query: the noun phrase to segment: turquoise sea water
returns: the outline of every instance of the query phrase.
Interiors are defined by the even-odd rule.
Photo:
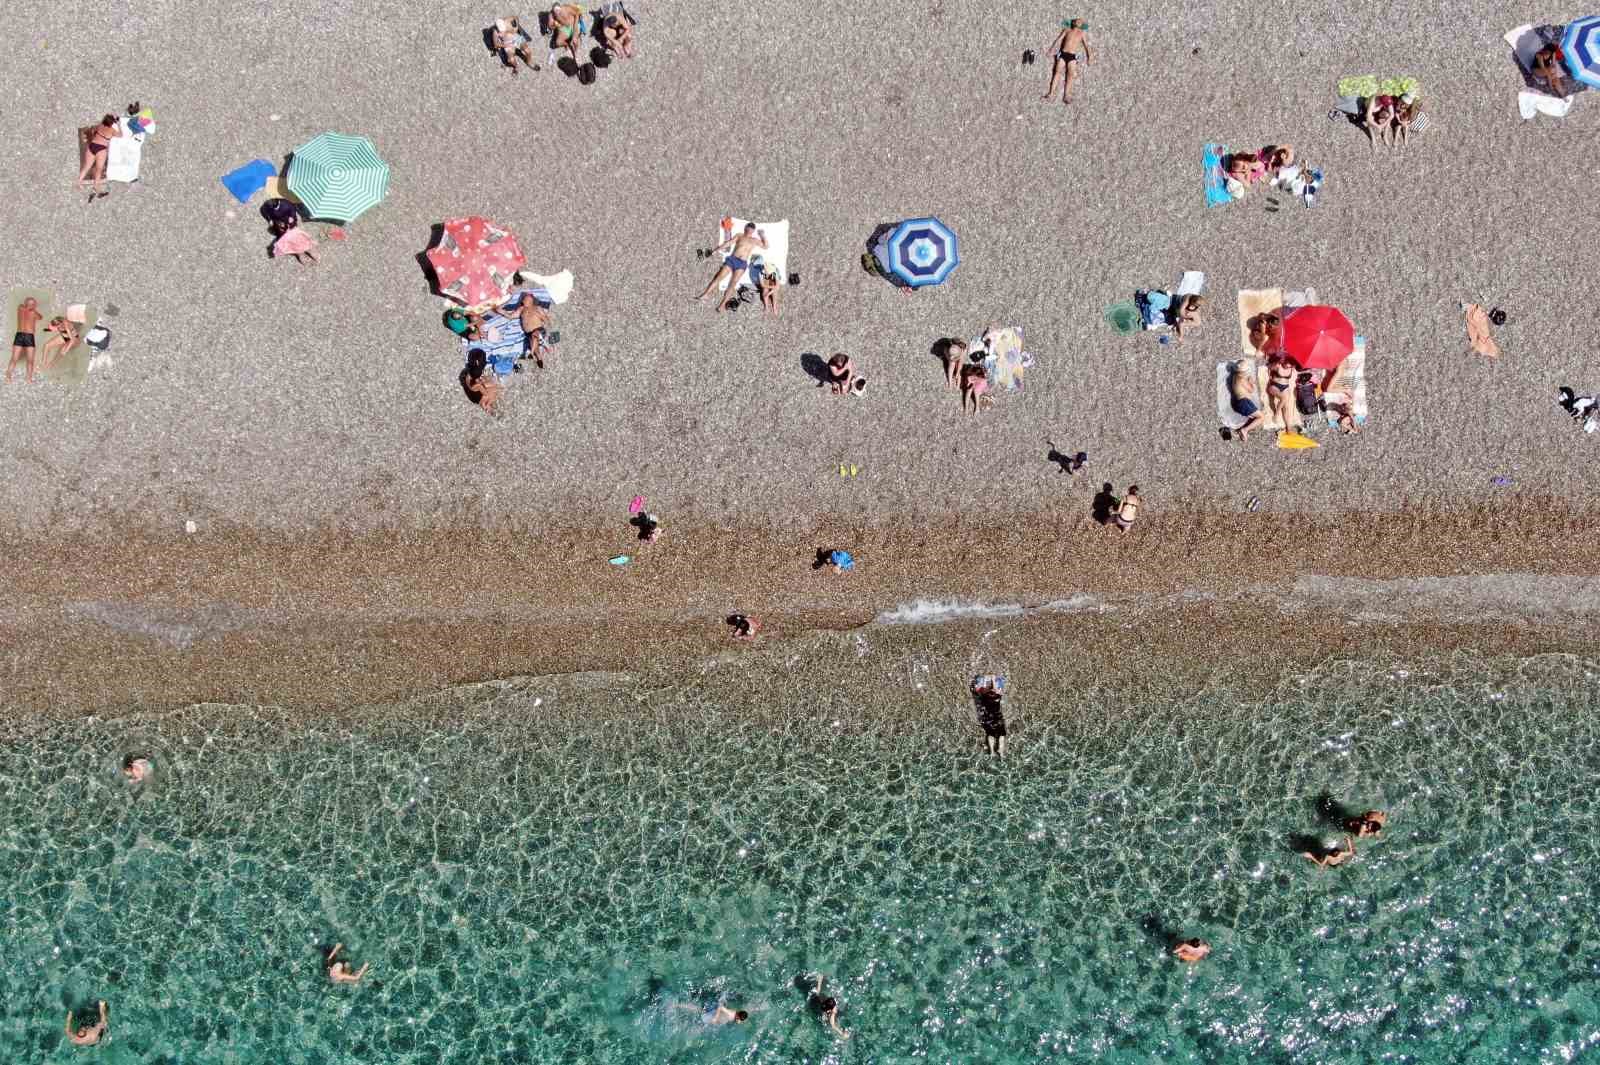
[[[1042,1060],[1367,1062],[1570,1061],[1600,1056],[1599,667],[1570,658],[1402,667],[1334,664],[1253,700],[1215,690],[1174,702],[1037,690],[1013,674],[1011,756],[990,760],[961,689],[911,663],[890,662],[857,685],[525,681],[309,725],[267,710],[217,706],[29,732],[0,752],[0,1060],[146,1062],[1033,1062]],[[1316,798],[1387,809],[1392,827],[1345,868],[1319,872],[1290,850],[1294,833],[1319,832]],[[112,1039],[92,1052],[64,1044],[64,1011],[102,998],[111,1003]],[[807,1012],[797,977],[826,971],[853,1039],[838,1042]],[[360,987],[328,987],[317,950],[337,940],[373,969]],[[755,1010],[750,1024],[708,1031],[689,1009],[717,1000]],[[1164,956],[1165,934],[1204,935],[1215,952],[1193,969]],[[151,754],[157,777],[135,789],[116,770],[125,751]]]

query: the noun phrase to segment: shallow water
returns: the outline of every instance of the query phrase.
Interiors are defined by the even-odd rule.
[[[110,1000],[113,1038],[95,1053],[111,1062],[1034,1061],[1560,1061],[1600,1055],[1600,912],[1593,901],[1600,756],[1595,665],[1556,657],[1523,662],[1329,666],[1252,702],[1218,690],[1172,702],[1037,691],[1013,674],[1011,756],[987,758],[964,697],[913,659],[886,662],[847,694],[753,675],[718,684],[615,679],[498,684],[313,726],[267,710],[217,706],[32,734],[0,753],[0,903],[7,950],[0,964],[0,1049],[6,1061],[80,1061],[59,1033],[66,1006]],[[1347,867],[1319,872],[1290,850],[1292,834],[1319,831],[1316,798],[1388,809],[1392,828]],[[835,1042],[807,1012],[795,978],[820,969],[837,989],[851,1041]],[[329,988],[317,951],[336,940],[373,969],[359,988]],[[720,1000],[755,1011],[750,1025],[711,1031],[678,1005]],[[1164,956],[1165,934],[1204,935],[1215,953],[1192,970]],[[127,750],[152,754],[157,778],[131,789],[115,770]],[[840,662],[867,655],[849,636],[836,638]]]

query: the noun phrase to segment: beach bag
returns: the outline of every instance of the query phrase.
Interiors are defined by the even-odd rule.
[[[1308,375],[1301,374],[1297,379],[1294,389],[1296,407],[1301,414],[1308,416],[1318,412],[1321,406],[1316,387]]]
[[[597,75],[597,69],[593,61],[580,65],[577,72],[577,79],[581,85],[591,85],[595,82]]]

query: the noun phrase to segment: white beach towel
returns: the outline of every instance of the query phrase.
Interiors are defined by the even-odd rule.
[[[132,183],[139,180],[145,134],[129,132],[127,118],[119,119],[119,134],[109,141],[105,176],[107,180],[125,183]]]
[[[1340,391],[1348,391],[1352,413],[1357,424],[1365,424],[1368,415],[1367,392],[1365,373],[1366,346],[1364,337],[1356,336],[1352,353],[1344,361],[1340,374]],[[1330,409],[1326,414],[1329,425],[1337,428],[1338,416]],[[1330,393],[1324,398],[1331,402],[1337,401],[1337,393]]]
[[[1205,275],[1202,271],[1184,271],[1175,295],[1179,297],[1201,294],[1204,285]]]
[[[517,272],[517,278],[520,285],[529,289],[537,299],[553,304],[564,304],[570,296],[573,286],[573,273],[569,270],[563,270],[559,274],[547,276],[535,274],[525,270]]]
[[[768,247],[755,252],[753,258],[759,258],[765,267],[772,268],[777,274],[780,285],[788,285],[789,221],[784,220],[776,222],[756,222],[757,228],[764,234]],[[717,241],[719,245],[734,235],[742,233],[744,226],[751,220],[731,217],[731,231],[719,227]],[[735,280],[738,287],[750,286],[748,271],[743,271]],[[728,285],[725,279],[718,290],[725,291]],[[728,258],[729,252],[722,252],[724,262]]]

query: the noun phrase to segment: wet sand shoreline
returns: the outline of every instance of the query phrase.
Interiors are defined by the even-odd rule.
[[[983,604],[995,610],[987,625],[1048,627],[1066,646],[1099,645],[1097,669],[1138,657],[1165,674],[1206,672],[1269,648],[1273,667],[1340,654],[1378,654],[1474,647],[1487,652],[1579,650],[1591,644],[1595,627],[1582,575],[1598,572],[1600,542],[1586,513],[1555,511],[1551,500],[1522,498],[1495,510],[1311,517],[1263,513],[1150,512],[1131,535],[1048,513],[1000,527],[962,523],[768,529],[721,529],[674,523],[654,545],[639,544],[625,523],[516,535],[475,527],[385,536],[285,538],[210,528],[194,536],[56,545],[27,567],[13,567],[13,591],[0,618],[0,646],[7,660],[4,704],[18,710],[67,717],[208,701],[284,705],[313,711],[398,700],[489,678],[602,670],[693,671],[710,654],[745,650],[730,640],[722,618],[737,610],[763,619],[763,647],[802,642],[813,632],[854,629],[910,604]],[[817,548],[847,546],[860,561],[848,576],[812,569]],[[618,552],[634,556],[627,567],[606,564]],[[876,626],[878,632],[944,626]]]

